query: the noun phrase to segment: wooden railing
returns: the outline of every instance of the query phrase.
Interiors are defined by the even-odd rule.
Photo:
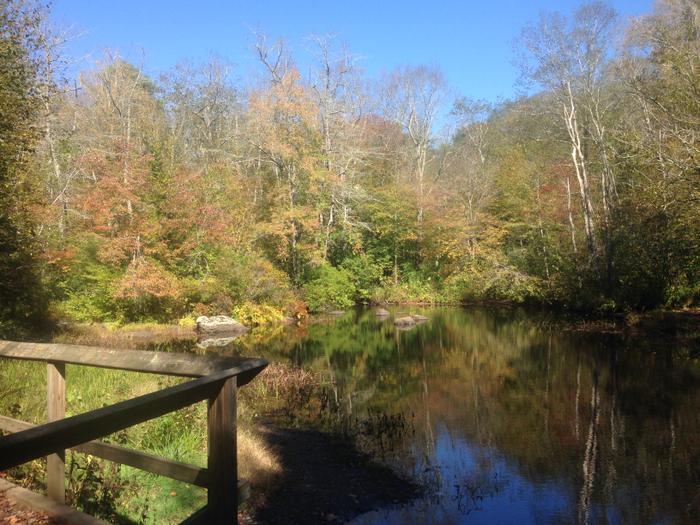
[[[0,341],[0,357],[47,362],[47,394],[48,422],[38,426],[0,415],[0,429],[11,434],[0,437],[0,471],[47,455],[47,494],[58,503],[65,502],[65,449],[72,449],[208,489],[207,505],[188,518],[187,523],[236,523],[238,503],[247,495],[247,484],[237,479],[236,424],[236,390],[249,382],[268,365],[265,360],[219,356],[109,349],[97,347],[59,344],[41,344]],[[208,458],[206,469],[95,440],[131,426],[204,400],[208,401]],[[65,364],[72,364],[196,378],[186,382],[85,413],[65,418]]]

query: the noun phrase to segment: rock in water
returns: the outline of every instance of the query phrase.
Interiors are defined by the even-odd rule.
[[[328,312],[327,311],[328,315],[335,316],[343,316],[345,313],[345,311],[337,310],[333,310]]]
[[[198,317],[196,321],[198,331],[202,333],[240,333],[248,331],[248,328],[231,317],[221,315],[212,317],[202,316]]]
[[[386,317],[390,316],[390,312],[388,310],[381,308],[379,308],[375,310],[375,315],[378,317]]]
[[[213,348],[221,348],[229,345],[239,337],[243,333],[228,337],[212,337],[198,341],[196,345],[197,347],[202,349]]]
[[[394,320],[394,325],[398,327],[405,327],[403,328],[415,326],[416,322],[411,316],[407,316],[405,317],[401,317]]]
[[[416,314],[411,316],[415,322],[425,322],[429,320],[429,318],[425,316]]]

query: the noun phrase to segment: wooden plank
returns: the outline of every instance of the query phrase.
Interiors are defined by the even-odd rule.
[[[66,400],[65,381],[65,364],[61,363],[50,363],[47,364],[47,410],[49,422],[61,420],[65,417],[65,404]],[[47,493],[49,497],[58,503],[65,504],[65,450],[59,450],[47,456]]]
[[[0,479],[0,489],[9,500],[23,506],[43,513],[56,520],[61,523],[68,523],[74,525],[109,525],[107,522],[83,513],[67,506],[56,502],[47,497],[17,486],[3,479]]]
[[[265,361],[250,359],[237,367],[194,380],[89,412],[39,426],[0,438],[0,471],[47,454],[93,440],[142,422],[162,415],[216,395],[225,381],[240,374],[257,375],[266,365]]]
[[[143,470],[155,474],[205,488],[208,486],[208,470],[204,468],[171,460],[117,445],[95,441],[71,447],[71,450],[82,453],[90,454],[97,457]],[[0,416],[0,429],[9,432],[18,432],[37,426],[30,423],[3,416]]]
[[[218,391],[210,398],[208,412],[208,468],[210,475],[210,485],[208,492],[207,516],[209,523],[222,524],[237,523],[237,465],[236,420],[236,378],[232,377],[223,383]]]
[[[208,469],[164,458],[143,452],[130,449],[116,445],[94,441],[71,448],[76,451],[93,455],[113,462],[118,463],[200,487],[207,488],[209,480]]]
[[[39,361],[49,361],[57,363],[68,363],[105,368],[188,377],[202,377],[221,370],[239,367],[250,359],[241,357],[146,351],[113,349],[91,346],[60,344],[27,343],[8,341],[0,341],[0,357]],[[237,386],[242,386],[254,378],[256,374],[242,373]],[[259,359],[253,360],[259,363],[267,363]]]
[[[37,426],[37,425],[5,416],[0,416],[0,429],[7,432],[12,433],[20,432]]]

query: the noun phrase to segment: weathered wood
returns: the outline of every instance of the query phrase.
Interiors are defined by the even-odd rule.
[[[221,384],[220,389],[209,399],[208,414],[208,468],[210,475],[210,486],[208,492],[207,518],[209,523],[222,524],[237,523],[237,460],[236,427],[236,377],[232,377]]]
[[[15,485],[3,479],[0,479],[0,490],[7,498],[15,503],[25,507],[39,511],[54,519],[59,523],[67,523],[73,525],[109,525],[107,522],[83,513],[67,506],[56,502],[45,496],[30,491]]]
[[[37,425],[5,416],[0,416],[0,430],[10,433],[14,433],[23,431],[37,426]]]
[[[94,441],[73,447],[75,451],[93,455],[113,462],[118,463],[200,487],[207,488],[209,479],[208,469],[168,459],[116,445]]]
[[[117,463],[126,465],[176,480],[205,488],[208,486],[208,470],[204,468],[163,458],[117,445],[96,441],[92,441],[70,448],[74,451],[88,454]],[[36,427],[36,425],[0,415],[0,429],[9,432],[18,432]]]
[[[47,413],[49,422],[61,420],[65,417],[65,404],[66,400],[65,379],[65,365],[62,363],[50,363],[47,364]],[[49,497],[58,503],[65,504],[65,450],[58,450],[47,457],[47,493]]]
[[[8,341],[0,341],[0,357],[14,358],[27,360],[77,364],[96,367],[188,377],[202,377],[223,370],[239,367],[249,359],[239,357],[131,350],[112,349],[90,346],[59,344],[28,343]],[[237,386],[242,386],[254,378],[256,374],[241,373]]]
[[[141,396],[106,407],[23,431],[0,438],[0,471],[47,454],[77,445],[182,408],[198,401],[216,396],[220,389],[227,379],[242,375],[253,377],[268,364],[262,360],[250,359],[245,361],[238,367],[222,371],[159,391]]]

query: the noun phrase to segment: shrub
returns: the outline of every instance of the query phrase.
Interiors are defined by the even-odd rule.
[[[70,265],[66,280],[61,287],[64,297],[60,308],[69,316],[79,321],[104,321],[119,317],[117,302],[114,298],[114,292],[119,275],[112,269],[100,262],[97,258],[98,243],[89,239],[78,251]]]
[[[668,307],[676,307],[684,308],[694,306],[700,304],[700,283],[691,283],[685,275],[683,275],[666,289],[665,305]]]
[[[449,277],[445,281],[444,295],[454,301],[486,301],[490,300],[520,303],[532,300],[539,300],[542,296],[542,287],[540,279],[526,274],[506,262],[486,257],[476,257],[468,262],[461,271]]]
[[[373,256],[366,254],[360,254],[345,259],[341,264],[341,268],[347,272],[356,289],[355,298],[358,302],[365,302],[369,301],[375,292],[376,288],[380,285],[384,270],[383,265],[376,260]]]
[[[304,294],[310,311],[317,312],[332,309],[344,309],[353,306],[356,289],[347,271],[333,267],[328,265],[324,265],[315,270],[312,280],[304,286]]]
[[[294,299],[291,284],[287,275],[276,267],[268,260],[256,254],[241,254],[227,249],[218,255],[213,265],[210,279],[206,291],[211,295],[224,292],[236,303],[248,302],[273,305],[279,307],[283,307]]]
[[[233,308],[233,315],[238,321],[247,326],[255,326],[272,323],[281,320],[284,316],[283,312],[279,309],[273,306],[267,305],[258,305],[250,302],[246,302]]]
[[[403,282],[397,284],[389,283],[375,293],[373,297],[373,302],[380,303],[434,303],[439,302],[435,289],[428,281],[413,276]]]

